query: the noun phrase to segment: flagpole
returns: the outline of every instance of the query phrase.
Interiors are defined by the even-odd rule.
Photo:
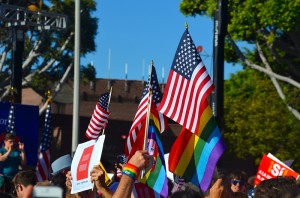
[[[150,72],[149,76],[148,89],[149,95],[148,100],[147,113],[146,120],[145,133],[143,146],[143,150],[146,150],[148,136],[148,132],[149,120],[151,111],[152,97],[151,81],[152,73],[153,59],[151,62]],[[142,170],[141,173],[141,180],[144,176],[145,172],[145,170]]]
[[[110,91],[108,103],[107,111],[109,111],[109,107],[111,99],[112,89],[112,85],[110,88]],[[102,134],[103,136],[105,132],[105,128],[103,128],[101,136]]]

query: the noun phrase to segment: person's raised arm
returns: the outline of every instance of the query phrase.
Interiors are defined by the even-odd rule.
[[[0,155],[0,161],[5,161],[8,157],[12,151],[12,149],[10,146],[7,151],[7,152],[2,154],[1,152]]]
[[[24,144],[24,143],[19,142],[19,148],[21,160],[21,165],[24,166],[26,165],[27,161],[25,153]]]
[[[149,166],[149,162],[150,160],[148,152],[145,150],[143,151],[136,151],[129,161],[123,168],[122,172],[122,176],[120,180],[120,182],[114,194],[113,195],[114,198],[130,198],[131,196],[132,191],[135,179],[137,179],[139,175],[141,170],[143,170]]]
[[[97,190],[101,192],[101,195],[103,198],[112,197],[113,194],[106,184],[105,181],[105,173],[101,168],[99,165],[95,165],[97,166],[94,166],[90,174],[91,175],[91,179],[95,186],[96,186]]]

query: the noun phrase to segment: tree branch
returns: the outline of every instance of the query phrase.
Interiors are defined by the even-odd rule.
[[[57,85],[56,86],[54,90],[54,92],[51,99],[55,98],[55,97],[61,89],[61,85],[64,84],[70,71],[71,71],[72,66],[73,68],[73,63],[70,63],[66,70],[64,74]],[[46,103],[40,108],[39,112],[39,116],[40,115],[45,111],[47,107]]]
[[[300,120],[300,113],[286,102],[286,98],[284,93],[283,92],[281,87],[278,82],[276,78],[272,76],[269,76],[275,88],[281,99],[285,102],[286,106],[291,113],[299,120]],[[272,73],[272,69],[265,56],[264,55],[258,42],[256,42],[256,45],[260,58],[265,66],[266,69]]]
[[[280,75],[268,70],[267,69],[255,64],[251,62],[247,59],[233,40],[232,40],[229,35],[228,38],[233,46],[237,54],[245,65],[249,67],[264,73],[277,79],[290,84],[300,89],[300,83],[292,79],[285,76]]]

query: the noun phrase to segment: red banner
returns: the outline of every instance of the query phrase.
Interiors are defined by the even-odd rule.
[[[263,157],[260,164],[254,183],[255,186],[259,184],[262,181],[266,179],[274,178],[280,176],[291,176],[295,178],[296,179],[298,179],[299,175],[299,174],[286,165],[274,156],[273,155],[269,153],[268,155],[263,155]]]

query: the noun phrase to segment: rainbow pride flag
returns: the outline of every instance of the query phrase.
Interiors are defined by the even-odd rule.
[[[164,152],[162,144],[160,140],[160,134],[159,129],[156,124],[159,123],[157,115],[157,111],[152,108],[150,117],[149,121],[148,132],[148,144],[147,148],[148,152],[153,158],[153,165],[151,169],[147,172],[143,178],[139,178],[139,181],[147,185],[152,188],[155,192],[159,193],[162,197],[167,197],[168,195],[168,182],[165,165],[164,156]]]
[[[223,140],[218,126],[215,120],[210,107],[206,99],[201,109],[200,126],[198,133],[192,133],[187,129],[183,127],[178,137],[172,146],[169,156],[169,170],[178,176],[184,177],[185,181],[189,181],[198,186],[204,191],[208,189],[217,163],[219,159],[225,150],[225,145]]]

